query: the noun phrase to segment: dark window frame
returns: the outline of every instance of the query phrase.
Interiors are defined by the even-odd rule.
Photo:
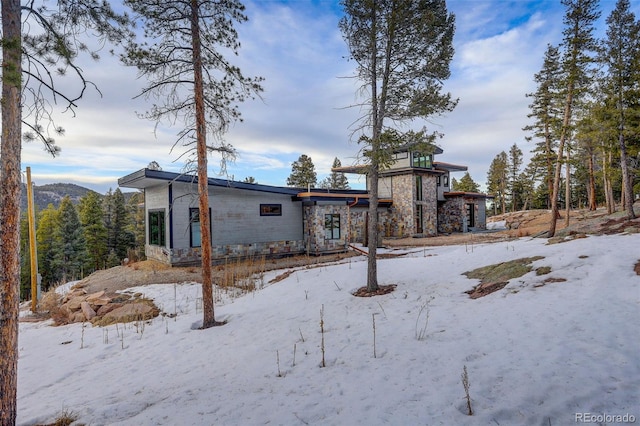
[[[419,203],[416,207],[415,215],[416,231],[417,234],[422,234],[424,231],[423,220],[424,222],[424,212],[423,205]]]
[[[200,224],[199,207],[189,207],[189,226],[190,248],[196,248],[201,247],[201,241],[199,245],[194,245],[194,230],[200,231]],[[209,229],[210,239],[211,241],[212,231],[211,208],[209,209]],[[201,234],[200,237],[201,240]]]
[[[423,195],[423,177],[420,175],[416,175],[415,183],[416,185],[416,198],[415,196],[416,201],[423,201],[424,196]]]
[[[413,151],[411,158],[411,163],[412,167],[423,168],[431,169],[433,167],[432,154],[423,154],[417,151]]]
[[[282,204],[278,204],[273,203],[269,204],[260,204],[260,216],[282,216]]]
[[[148,211],[147,215],[148,221],[148,244],[162,247],[166,247],[166,216],[165,209],[154,209]]]
[[[341,233],[341,221],[340,214],[336,213],[332,213],[328,214],[325,214],[324,231],[325,229],[325,239],[332,240],[336,240],[340,239]]]

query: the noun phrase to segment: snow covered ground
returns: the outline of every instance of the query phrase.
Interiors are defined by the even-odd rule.
[[[205,330],[195,330],[202,318],[199,284],[155,285],[136,289],[154,300],[167,313],[177,312],[177,318],[158,317],[149,324],[133,324],[94,328],[77,324],[55,328],[46,323],[20,323],[19,346],[18,424],[23,425],[50,422],[66,410],[77,414],[79,423],[91,425],[436,425],[566,425],[587,420],[595,424],[613,424],[618,420],[640,419],[640,278],[633,270],[640,257],[640,234],[592,237],[551,245],[541,238],[472,246],[445,246],[414,250],[409,255],[378,261],[380,284],[398,284],[393,294],[359,299],[349,293],[364,284],[367,263],[363,257],[339,265],[297,270],[286,279],[240,298],[222,300],[216,304],[216,319],[229,321],[226,325]],[[544,256],[533,267],[551,266],[551,274],[538,276],[534,271],[511,281],[503,290],[472,301],[465,292],[478,283],[461,274],[474,268],[528,256]],[[466,365],[474,415],[468,416],[461,376]],[[325,364],[322,368],[321,310],[323,314]],[[542,284],[550,276],[568,281]],[[283,270],[267,274],[265,283]]]

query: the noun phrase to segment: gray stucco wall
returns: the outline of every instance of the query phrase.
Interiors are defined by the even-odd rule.
[[[292,202],[290,195],[263,192],[220,187],[209,187],[209,201],[211,208],[212,254],[213,260],[220,259],[261,255],[276,255],[304,252],[303,235],[302,210],[301,201]],[[148,245],[148,228],[146,231],[147,241],[146,256],[168,263],[177,264],[197,263],[200,257],[200,248],[191,246],[189,209],[198,207],[197,185],[187,183],[175,182],[145,189],[146,218],[149,211],[164,208],[167,230],[165,247],[153,246]],[[260,204],[280,204],[282,214],[278,216],[260,216]],[[173,204],[169,210],[170,198]],[[172,223],[173,233],[169,231]]]
[[[301,202],[292,202],[291,196],[230,188],[209,187],[209,201],[211,208],[212,245],[246,244],[285,240],[302,240],[303,236]],[[189,230],[189,208],[198,208],[197,189],[195,185],[176,183],[173,187],[173,209],[172,213],[174,232],[173,238],[174,248],[184,248],[190,246]],[[260,204],[280,204],[282,208],[282,216],[260,216]]]

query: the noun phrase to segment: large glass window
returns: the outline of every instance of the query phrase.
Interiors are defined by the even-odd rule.
[[[412,166],[414,167],[427,168],[432,168],[431,154],[423,154],[419,152],[413,152],[412,155]]]
[[[340,239],[340,214],[325,214],[325,239]]]
[[[148,212],[148,216],[149,242],[150,245],[165,246],[166,242],[166,238],[165,213],[164,208],[160,210],[153,210]]]

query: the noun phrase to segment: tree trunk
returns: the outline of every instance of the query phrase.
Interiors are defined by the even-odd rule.
[[[603,182],[607,212],[608,214],[612,214],[615,210],[615,203],[613,198],[613,194],[611,182],[609,176],[609,166],[610,160],[607,160],[606,153],[603,157]],[[609,153],[609,158],[611,157],[611,153]]]
[[[197,0],[191,0],[191,8],[192,12],[191,23],[194,73],[194,92],[196,121],[197,165],[199,204],[199,213],[201,237],[202,294],[203,298],[203,321],[202,328],[205,329],[216,325],[214,307],[212,278],[210,222],[208,188],[206,129],[201,50],[199,24],[198,4]]]
[[[2,0],[2,53],[2,97],[1,101],[2,137],[0,145],[0,173],[1,177],[0,194],[0,425],[15,425],[17,416],[17,360],[20,271],[19,245],[20,239],[21,160],[21,25],[20,12],[21,8],[19,0]]]
[[[548,124],[545,124],[545,134],[547,135],[545,139],[546,160],[547,166],[547,173],[545,178],[547,185],[547,208],[550,208],[552,204],[551,199],[553,192],[553,182],[554,184],[553,175],[554,169],[553,164],[551,144],[551,138],[549,135]]]
[[[566,170],[565,193],[565,208],[566,212],[565,223],[565,227],[568,227],[570,223],[571,199],[570,170],[570,150],[567,146],[567,158],[565,172]]]
[[[588,166],[589,181],[588,186],[588,203],[589,207],[588,207],[590,211],[595,211],[597,208],[596,192],[595,181],[595,174],[594,155],[591,151],[590,155],[589,153]]]
[[[567,94],[563,119],[562,130],[558,148],[557,163],[556,163],[553,186],[553,191],[551,201],[551,213],[550,226],[547,237],[551,237],[555,236],[557,221],[559,214],[558,198],[559,192],[561,170],[564,157],[564,147],[568,134],[568,129],[571,117],[572,110],[573,94],[574,84],[570,82],[567,89]]]
[[[627,212],[627,217],[630,219],[635,219],[636,217],[633,206],[634,202],[633,197],[633,187],[631,183],[627,157],[626,146],[623,133],[623,127],[622,124],[619,134],[619,139],[620,157],[622,173],[622,191],[623,205]]]
[[[384,99],[387,80],[383,79],[382,96],[382,100],[378,100],[377,50],[376,46],[377,24],[376,7],[375,2],[371,10],[371,19],[372,27],[370,35],[371,55],[371,90],[372,130],[371,149],[374,155],[372,156],[370,170],[368,175],[369,181],[369,217],[367,229],[368,239],[368,246],[367,292],[377,291],[379,288],[377,276],[377,228],[378,224],[377,205],[378,207],[379,166],[377,158],[377,153],[380,148],[380,137],[382,132],[384,115]]]
[[[367,282],[367,291],[372,292],[379,289],[377,274],[377,255],[378,235],[377,231],[378,223],[377,217],[378,197],[378,181],[379,173],[378,166],[376,165],[371,167],[369,175],[370,182],[369,197],[369,216],[367,233],[368,235],[368,259]]]

